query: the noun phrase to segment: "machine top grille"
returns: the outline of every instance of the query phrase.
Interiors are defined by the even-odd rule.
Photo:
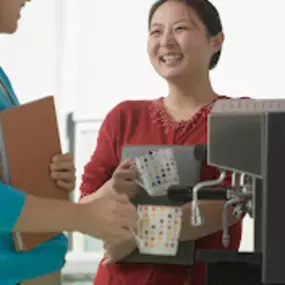
[[[263,99],[259,100],[251,99],[220,99],[215,102],[212,109],[211,113],[257,113],[278,112],[285,112],[285,99]]]

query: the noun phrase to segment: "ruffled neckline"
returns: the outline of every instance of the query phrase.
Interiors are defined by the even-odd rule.
[[[150,101],[150,112],[154,123],[157,123],[164,127],[168,128],[177,129],[181,128],[184,129],[195,126],[200,119],[203,118],[207,117],[212,108],[213,104],[218,100],[223,99],[227,99],[230,97],[224,96],[218,96],[213,100],[209,103],[202,106],[192,117],[187,120],[182,120],[178,121],[174,120],[170,114],[169,114],[164,105],[164,97],[161,97],[157,99]]]

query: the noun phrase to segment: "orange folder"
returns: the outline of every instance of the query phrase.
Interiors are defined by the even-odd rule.
[[[69,200],[68,193],[59,188],[50,176],[50,167],[52,156],[61,153],[61,148],[56,113],[53,96],[49,96],[42,99],[18,106],[5,110],[0,113],[0,119],[2,130],[2,135],[4,142],[5,153],[4,158],[1,155],[2,165],[2,177],[4,181],[9,184],[18,189],[37,196]],[[14,238],[16,250],[22,251],[26,251],[44,242],[58,234],[59,233],[15,233]],[[6,181],[7,176],[3,175],[5,163],[5,155],[9,173],[10,181]]]

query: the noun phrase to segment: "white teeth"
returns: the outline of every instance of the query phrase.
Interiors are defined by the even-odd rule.
[[[162,60],[165,62],[171,62],[179,60],[181,60],[183,56],[180,54],[168,54],[170,55],[166,55],[162,56]]]

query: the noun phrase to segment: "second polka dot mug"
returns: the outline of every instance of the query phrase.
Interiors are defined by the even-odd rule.
[[[177,254],[179,238],[181,230],[182,218],[182,211],[181,207],[164,206],[142,205],[138,205],[138,211],[139,219],[137,232],[135,236],[140,253],[153,255],[174,256]]]

